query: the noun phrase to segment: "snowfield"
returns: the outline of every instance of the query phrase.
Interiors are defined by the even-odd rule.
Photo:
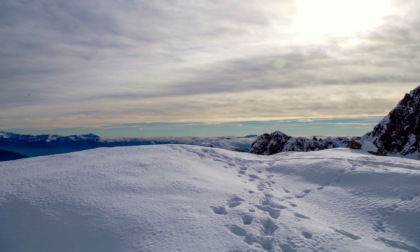
[[[67,154],[25,159],[0,163],[0,252],[51,251],[113,251],[359,251],[420,251],[420,161],[396,157],[379,157],[343,148],[303,153],[288,152],[269,156],[261,156],[205,147],[182,145],[163,145],[155,146],[103,148]]]

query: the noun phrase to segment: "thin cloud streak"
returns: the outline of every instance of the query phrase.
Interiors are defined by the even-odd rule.
[[[417,16],[420,6],[416,1],[393,1],[398,11],[386,17],[384,23],[368,32],[348,37],[330,38],[320,43],[307,44],[298,41],[288,31],[298,10],[293,1],[250,1],[245,4],[241,1],[61,1],[38,0],[34,1],[3,1],[0,7],[0,104],[0,128],[15,128],[24,125],[37,128],[54,127],[90,127],[119,123],[142,122],[219,122],[260,119],[357,117],[385,115],[403,95],[419,83],[420,73],[417,68],[420,62],[420,20]]]

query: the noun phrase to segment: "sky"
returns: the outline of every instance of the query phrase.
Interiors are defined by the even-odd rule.
[[[0,130],[25,133],[56,133],[69,134],[94,132],[107,137],[194,135],[204,136],[257,134],[279,130],[292,135],[359,135],[367,132],[387,114],[404,95],[420,83],[420,0],[261,0],[255,1],[223,0],[156,0],[152,1],[132,0],[102,1],[96,0],[0,0]]]

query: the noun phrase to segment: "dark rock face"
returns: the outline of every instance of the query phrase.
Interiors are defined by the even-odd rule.
[[[378,148],[377,151],[368,151],[369,153],[377,156],[387,156],[387,152],[383,149],[382,148]]]
[[[270,134],[264,134],[258,137],[254,143],[252,144],[250,152],[253,153],[263,155],[270,155],[282,152],[294,151],[303,152],[313,151],[347,146],[351,139],[344,137],[333,138],[329,137],[324,139],[313,137],[314,138],[296,137],[292,137],[285,134],[279,131],[277,131]]]
[[[311,138],[297,137],[291,137],[279,131],[259,136],[252,145],[250,152],[256,154],[269,155],[289,151],[296,151],[303,152],[327,149],[331,148],[344,147],[355,149],[361,149],[364,142],[369,142],[376,146],[377,150],[368,152],[377,155],[385,156],[389,153],[394,154],[406,155],[416,153],[420,156],[420,85],[403,98],[393,110],[370,132],[361,137],[355,137],[350,139],[345,137],[319,139],[315,137]]]
[[[282,151],[284,146],[291,137],[279,131],[277,131],[270,134],[264,134],[260,136],[252,143],[250,151],[251,153],[263,155],[269,155],[281,152]]]
[[[363,137],[372,139],[374,144],[375,145],[386,153],[400,153],[401,155],[405,155],[417,152],[420,152],[420,85],[405,96],[398,104],[379,124],[374,127],[373,131],[368,133]]]
[[[347,147],[351,149],[361,149],[362,145],[361,143],[355,140],[351,140],[348,144]]]

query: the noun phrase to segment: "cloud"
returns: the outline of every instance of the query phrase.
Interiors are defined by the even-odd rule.
[[[297,12],[294,1],[248,1],[246,5],[241,1],[135,1],[59,1],[45,0],[23,1],[2,1],[0,8],[0,114],[0,128],[18,127],[23,124],[29,127],[55,127],[105,125],[112,123],[194,121],[264,120],[283,118],[308,118],[353,117],[385,114],[405,93],[416,86],[420,79],[420,73],[416,68],[420,63],[420,21],[417,16],[420,6],[416,1],[393,1],[398,11],[387,17],[383,24],[367,33],[356,34],[351,37],[330,38],[320,43],[300,43],[287,31]]]

